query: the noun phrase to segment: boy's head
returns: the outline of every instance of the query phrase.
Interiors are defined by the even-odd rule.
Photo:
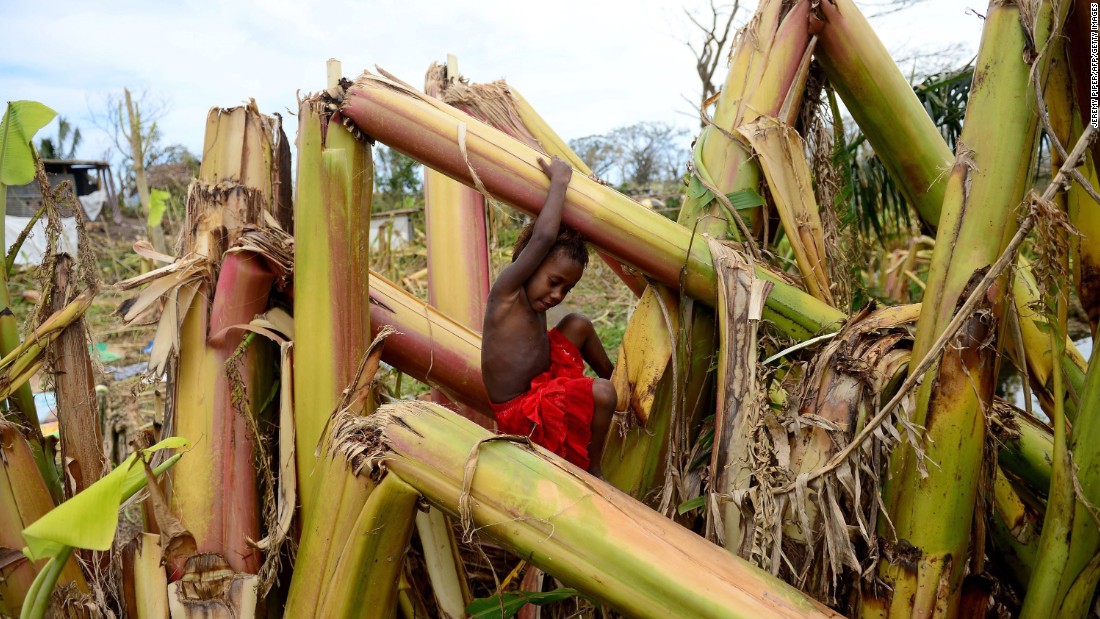
[[[540,312],[544,312],[560,303],[581,277],[588,261],[588,249],[580,233],[564,225],[560,225],[557,239],[540,265],[524,285],[528,299],[533,309]],[[514,262],[529,242],[532,234],[533,224],[529,224],[521,232],[514,245],[512,262]]]

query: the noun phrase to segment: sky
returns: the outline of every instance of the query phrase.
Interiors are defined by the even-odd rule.
[[[5,100],[31,99],[47,104],[80,128],[84,138],[77,157],[102,159],[112,143],[102,129],[109,101],[126,87],[160,110],[158,121],[165,144],[181,144],[197,154],[201,149],[206,111],[213,106],[231,107],[255,97],[262,112],[282,114],[288,136],[294,137],[297,95],[323,88],[327,58],[341,59],[345,76],[352,77],[376,65],[419,87],[430,64],[456,54],[461,72],[476,83],[506,78],[567,141],[643,121],[663,121],[682,127],[689,136],[698,130],[694,102],[700,89],[693,55],[686,43],[700,38],[684,14],[685,8],[701,15],[710,6],[702,0],[560,0],[538,3],[497,0],[435,1],[413,0],[327,0],[153,1],[109,0],[91,2],[1,0],[4,34],[0,39],[0,96]],[[960,65],[976,53],[981,23],[985,5],[949,0],[924,0],[902,13],[872,18],[870,22],[907,75],[917,65],[949,59]],[[737,23],[748,20],[756,3],[745,0]],[[859,3],[867,16],[881,11],[880,4]],[[56,135],[56,121],[38,135]],[[937,59],[912,60],[916,56],[940,53]]]

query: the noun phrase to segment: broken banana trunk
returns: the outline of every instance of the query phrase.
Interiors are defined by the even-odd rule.
[[[361,132],[525,212],[537,215],[550,185],[536,161],[540,154],[523,144],[439,102],[429,99],[404,84],[366,73],[346,91],[340,113]],[[680,287],[682,269],[684,292],[706,304],[714,303],[715,285],[713,267],[705,244],[693,241],[692,231],[674,223],[598,182],[574,175],[566,194],[563,222],[581,232],[588,241],[622,261],[673,287]],[[844,314],[815,299],[758,265],[758,276],[777,282],[763,315],[794,337],[803,338],[822,331],[835,330]]]
[[[945,616],[959,612],[963,576],[971,559],[970,538],[980,487],[991,484],[985,463],[986,415],[991,406],[1007,278],[1002,277],[978,312],[966,318],[965,326],[943,352],[938,370],[930,370],[918,390],[911,421],[926,428],[920,447],[937,466],[925,469],[920,451],[906,444],[892,453],[889,482],[884,496],[892,531],[883,518],[879,533],[890,542],[883,546],[884,561],[878,575],[887,583],[878,592],[893,591],[876,598],[875,591],[865,591],[864,612],[873,616],[887,608],[892,616]],[[1060,26],[1061,18],[1046,2],[1025,22],[1017,5],[995,3],[987,16],[956,161],[946,185],[937,241],[913,348],[913,359],[941,353],[931,349],[979,279],[1000,256],[1018,227],[1014,213],[1030,185],[1038,123],[1034,96],[1016,96],[1028,92],[1033,69],[1043,77],[1045,56],[1033,55]],[[995,125],[970,121],[982,117],[1002,119]],[[978,567],[984,558],[979,553],[973,559]],[[1036,59],[1034,68],[1020,58]]]
[[[450,411],[429,403],[404,402],[386,405],[369,417],[344,417],[337,423],[335,448],[353,469],[380,479],[395,474],[432,504],[460,519],[468,536],[486,536],[594,599],[632,617],[698,616],[719,617],[838,617],[833,612],[785,584],[752,567],[581,470],[516,437],[496,437]]]
[[[334,120],[324,95],[302,100],[299,113],[297,200],[295,204],[294,309],[298,335],[294,345],[294,417],[300,508],[301,541],[286,605],[287,616],[346,616],[347,606],[360,595],[356,587],[336,587],[332,584],[357,578],[368,565],[343,565],[344,558],[358,552],[366,542],[361,527],[371,489],[355,480],[346,468],[326,456],[330,418],[352,396],[356,401],[355,414],[369,414],[375,406],[370,392],[357,386],[372,342],[369,302],[369,230],[374,171],[371,148]]]

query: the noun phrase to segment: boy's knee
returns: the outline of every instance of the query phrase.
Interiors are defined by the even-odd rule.
[[[572,339],[583,341],[591,334],[595,332],[592,322],[584,315],[577,313],[569,313],[560,320],[557,326],[558,331]]]
[[[592,386],[595,408],[598,410],[614,411],[617,401],[617,394],[613,385],[609,380],[603,379],[595,379]]]

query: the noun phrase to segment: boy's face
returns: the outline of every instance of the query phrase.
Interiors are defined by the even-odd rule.
[[[530,306],[537,312],[544,312],[560,303],[580,279],[583,273],[583,267],[576,261],[558,252],[552,252],[541,264],[524,286]]]

